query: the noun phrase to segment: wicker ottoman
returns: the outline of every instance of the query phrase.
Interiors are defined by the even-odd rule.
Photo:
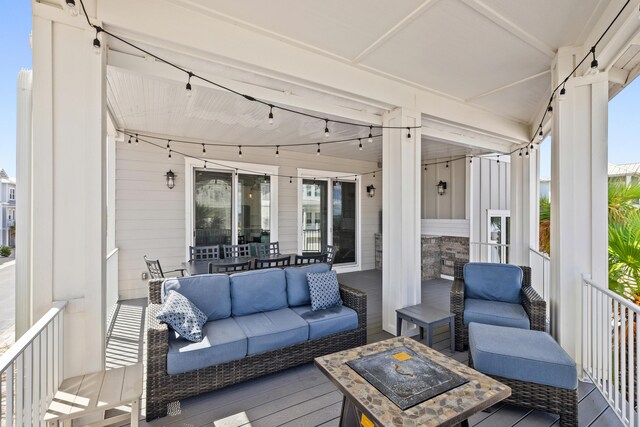
[[[534,409],[559,414],[561,426],[578,426],[577,377],[576,364],[566,352],[546,332],[472,323],[469,326],[469,364],[475,369],[509,386],[512,390],[512,395],[503,402]]]

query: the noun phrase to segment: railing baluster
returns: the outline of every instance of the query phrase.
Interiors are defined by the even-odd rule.
[[[619,312],[620,308],[620,304],[616,301],[614,301],[614,319],[613,323],[614,331],[614,378],[613,377],[615,393],[614,406],[614,410],[619,410],[620,402],[620,380],[619,376],[620,368],[620,362],[619,357],[620,353],[619,348],[620,343],[619,330],[620,314]]]
[[[14,411],[14,363],[12,362],[9,368],[5,371],[6,387],[6,423],[7,427],[13,427]]]
[[[33,342],[25,349],[25,384],[27,388],[24,393],[25,404],[24,408],[25,418],[25,425],[32,425],[32,397],[33,375]]]
[[[24,404],[24,352],[17,359],[17,377],[16,400],[16,426],[23,426],[23,420],[24,412],[23,414]]]
[[[621,378],[622,382],[621,387],[622,394],[621,405],[621,416],[626,420],[627,415],[626,412],[626,408],[628,399],[627,386],[627,377],[625,373],[627,364],[627,357],[626,353],[627,339],[626,327],[628,311],[627,307],[624,307],[622,311],[620,331],[621,331],[621,353],[622,351],[621,360],[621,370],[619,374]]]
[[[633,427],[634,423],[634,391],[634,370],[635,366],[634,351],[634,331],[635,317],[633,312],[629,310],[628,333],[628,359],[629,357],[628,366],[628,378],[629,400],[628,404],[629,412],[628,416],[629,420],[629,426]]]

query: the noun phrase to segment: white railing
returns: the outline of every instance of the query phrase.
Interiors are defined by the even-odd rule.
[[[640,319],[640,307],[611,291],[592,282],[587,274],[582,276],[582,361],[584,373],[593,383],[625,426],[640,426],[640,414],[636,410],[636,404],[640,396],[640,369],[638,369],[637,358],[640,353],[640,341],[637,336],[636,324]]]
[[[2,404],[0,417],[4,426],[39,426],[48,405],[63,379],[64,315],[64,308],[67,302],[56,302],[52,308],[21,337],[0,357],[1,393]]]
[[[531,276],[532,286],[541,297],[546,301],[547,313],[546,319],[550,319],[550,271],[551,261],[549,255],[530,248],[529,251],[529,264],[531,268]]]
[[[480,262],[503,263],[505,264],[509,262],[509,244],[503,244],[480,242],[470,242],[470,262]]]

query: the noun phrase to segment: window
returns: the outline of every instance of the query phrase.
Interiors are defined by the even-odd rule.
[[[10,188],[9,191],[9,200],[15,200],[15,188]]]

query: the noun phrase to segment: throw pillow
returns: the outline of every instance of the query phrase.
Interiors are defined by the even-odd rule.
[[[307,273],[307,280],[308,280],[312,311],[319,311],[330,307],[342,305],[342,304],[336,272],[332,270],[324,273]]]
[[[180,293],[170,290],[160,311],[156,316],[157,319],[166,323],[181,336],[190,341],[195,342],[200,342],[203,338],[202,326],[207,322],[207,316],[190,301]]]

